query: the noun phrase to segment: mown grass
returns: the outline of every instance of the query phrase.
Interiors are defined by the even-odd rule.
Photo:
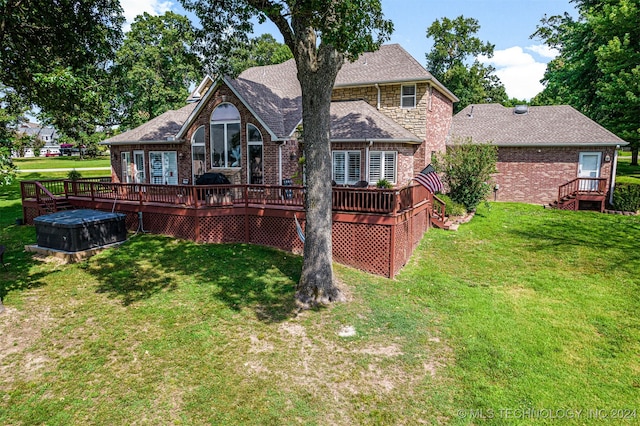
[[[41,157],[19,158],[13,159],[14,164],[20,169],[25,170],[38,170],[42,169],[71,168],[100,167],[110,167],[110,159],[108,156],[104,156],[96,158],[81,158],[78,156],[60,156],[58,157]]]
[[[10,248],[8,273],[0,270],[6,312],[0,316],[0,378],[0,423],[5,424],[422,424],[503,424],[537,420],[530,418],[506,418],[507,409],[640,409],[640,308],[640,253],[637,249],[640,227],[637,217],[543,210],[536,206],[502,203],[480,208],[476,217],[457,232],[428,231],[409,263],[393,281],[335,265],[349,302],[298,314],[292,301],[302,259],[270,248],[242,245],[204,245],[152,235],[133,235],[126,244],[74,266],[39,261],[21,251],[22,245],[35,240],[34,228],[13,225],[15,206],[7,195],[0,200],[0,238]],[[581,425],[599,421],[585,415],[568,421]],[[347,325],[355,328],[355,336],[339,337],[339,331]]]
[[[640,184],[640,166],[631,166],[631,157],[630,152],[624,152],[618,157],[617,172],[617,177],[616,181],[619,182],[633,183]]]

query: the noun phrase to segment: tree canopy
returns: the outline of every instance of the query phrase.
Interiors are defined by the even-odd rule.
[[[305,201],[305,242],[303,268],[296,294],[298,302],[307,306],[340,298],[340,292],[333,280],[331,233],[332,221],[331,182],[330,105],[335,78],[345,59],[355,59],[363,52],[376,50],[388,37],[393,28],[392,23],[383,17],[380,0],[181,0],[184,6],[197,14],[203,27],[201,49],[211,52],[212,65],[218,69],[224,68],[226,53],[238,46],[247,45],[248,34],[252,29],[252,18],[257,17],[259,21],[271,20],[280,31],[296,62],[297,72],[302,91],[302,111],[304,131],[304,149],[307,185]]]
[[[42,0],[7,0],[0,3],[0,82],[24,98],[29,104],[38,106],[46,118],[60,130],[73,136],[81,131],[93,128],[103,118],[104,106],[108,101],[102,92],[100,82],[105,80],[107,69],[113,60],[115,52],[121,41],[122,11],[118,0],[75,0],[54,2]]]
[[[480,54],[491,59],[495,46],[487,42],[483,42],[475,35],[481,27],[476,19],[460,16],[452,20],[446,17],[433,22],[427,30],[426,37],[435,40],[432,49],[426,56],[427,69],[461,100],[455,106],[456,113],[472,103],[505,102],[508,98],[504,86],[497,76],[493,74],[496,68],[481,64],[477,58]]]
[[[640,145],[640,52],[640,6],[637,0],[573,0],[580,14],[576,20],[568,14],[544,18],[532,37],[540,37],[546,44],[559,50],[560,55],[550,62],[544,77],[545,89],[532,101],[538,104],[557,104],[562,103],[571,105],[630,143],[633,151],[632,164],[638,165],[638,149]]]
[[[231,53],[231,71],[232,75],[236,76],[246,69],[257,66],[262,66],[281,63],[293,57],[291,51],[287,45],[280,43],[270,34],[263,34],[248,41],[248,45],[238,47],[235,51]]]
[[[122,47],[117,51],[114,72],[117,87],[115,91],[119,116],[117,120],[124,129],[133,128],[159,115],[168,110],[183,107],[189,94],[188,90],[191,85],[199,82],[202,76],[202,66],[197,54],[190,49],[195,40],[195,31],[188,17],[167,11],[163,16],[153,16],[147,13],[138,16],[132,24],[130,31],[126,34]]]

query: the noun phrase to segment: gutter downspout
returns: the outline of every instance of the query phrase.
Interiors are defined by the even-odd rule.
[[[278,165],[278,181],[279,181],[278,185],[282,185],[282,169],[283,171],[282,164],[282,147],[283,143],[278,144],[278,160],[279,158]]]
[[[370,148],[373,144],[373,140],[370,140],[368,144],[365,147],[365,178],[367,182],[370,182],[370,165],[369,154]]]
[[[381,107],[381,91],[380,87],[378,83],[376,83],[375,86],[377,90],[377,110],[379,111]]]
[[[613,206],[613,198],[615,185],[615,181],[617,170],[618,151],[619,145],[615,147],[614,153],[614,157],[611,175],[610,193],[609,200],[609,204]]]

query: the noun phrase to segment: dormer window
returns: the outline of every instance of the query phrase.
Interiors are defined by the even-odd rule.
[[[416,108],[416,84],[412,85],[401,85],[401,108]]]

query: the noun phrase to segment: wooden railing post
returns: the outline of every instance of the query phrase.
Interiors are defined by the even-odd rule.
[[[248,192],[248,185],[244,185],[243,189],[245,205],[245,241],[246,243],[250,243],[250,229],[249,212],[248,207],[249,203]]]
[[[200,203],[198,197],[197,187],[194,184],[191,188],[192,198],[194,207],[197,209],[200,207]]]
[[[397,214],[399,210],[400,204],[400,191],[395,191],[391,194],[393,194],[394,200],[394,205],[392,213],[395,214]]]

